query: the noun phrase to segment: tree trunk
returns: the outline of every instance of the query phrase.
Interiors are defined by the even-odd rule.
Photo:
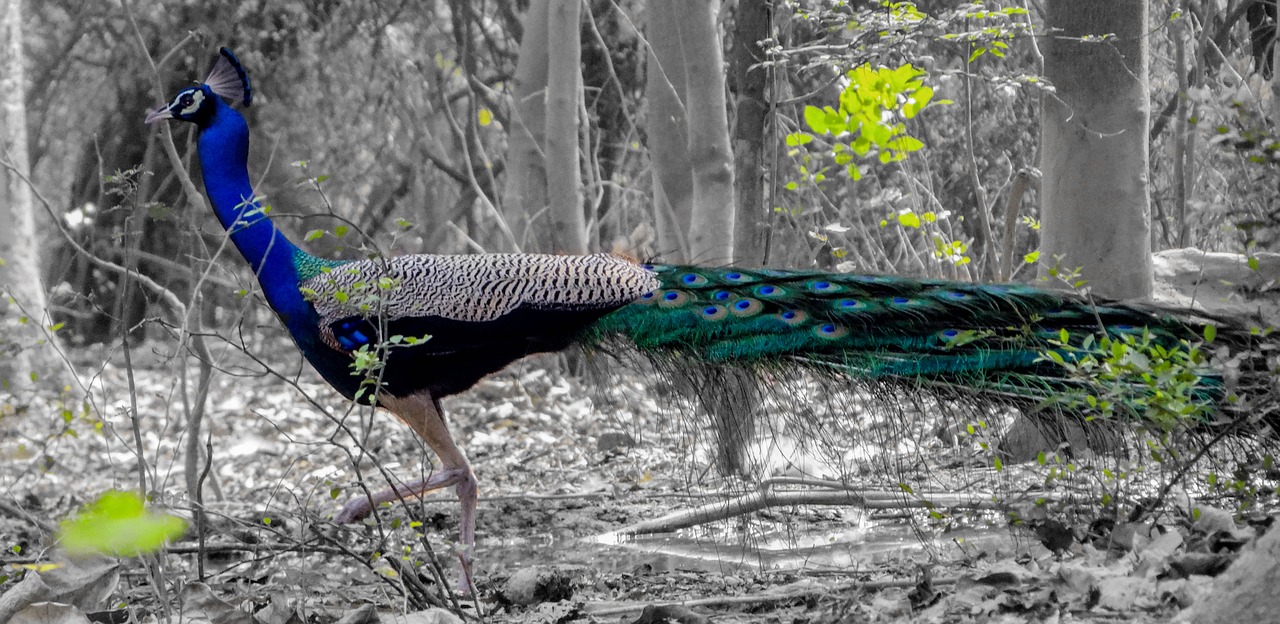
[[[1153,288],[1148,193],[1148,150],[1147,131],[1149,116],[1146,26],[1148,9],[1146,0],[1050,0],[1047,5],[1047,26],[1053,33],[1045,45],[1045,74],[1057,88],[1056,95],[1046,98],[1043,115],[1043,188],[1041,274],[1055,264],[1063,271],[1078,269],[1095,293],[1111,297],[1148,298]]]
[[[770,36],[771,4],[765,0],[739,0],[735,22],[732,56],[732,73],[736,90],[736,116],[734,129],[735,189],[737,212],[735,216],[734,257],[738,266],[763,266],[768,260],[765,256],[765,241],[768,231],[768,212],[764,203],[764,137],[768,108],[765,98],[767,72],[764,68],[752,66],[765,61],[764,53],[758,42]]]
[[[530,240],[530,216],[542,211],[549,205],[547,183],[546,161],[542,148],[546,141],[546,100],[548,76],[548,18],[549,0],[532,0],[523,20],[523,33],[514,80],[514,92],[515,100],[509,127],[506,178],[503,199],[503,213],[520,247],[539,247]]]
[[[1265,52],[1271,60],[1270,73],[1266,74],[1272,95],[1271,102],[1271,111],[1273,123],[1280,121],[1280,71],[1275,71],[1276,67],[1280,66],[1280,45],[1276,45],[1277,24],[1273,22],[1270,28],[1270,47],[1264,47]],[[1280,14],[1276,14],[1276,7],[1272,5],[1272,14],[1275,18],[1280,19]]]
[[[688,233],[693,206],[693,184],[688,149],[688,128],[685,109],[686,83],[676,4],[685,0],[651,0],[647,13],[646,34],[649,40],[646,75],[646,91],[649,107],[647,118],[648,150],[653,168],[655,211],[660,256],[667,262],[683,262],[689,259]]]
[[[688,151],[693,173],[693,206],[688,235],[692,261],[705,264],[728,264],[733,262],[735,209],[733,156],[730,144],[725,94],[724,63],[716,20],[719,4],[718,0],[684,0],[675,3],[679,8],[678,21],[686,81],[686,112],[689,131]]]
[[[582,254],[587,252],[587,243],[578,141],[578,114],[581,95],[581,0],[552,0],[549,7],[548,34],[549,67],[547,93],[546,140],[548,198],[550,202],[550,252]]]
[[[8,302],[3,311],[4,339],[0,349],[4,354],[0,380],[4,387],[27,386],[40,377],[61,378],[66,370],[49,342],[55,338],[45,333],[44,327],[49,325],[45,292],[40,277],[40,261],[34,215],[34,195],[25,177],[29,180],[28,141],[25,102],[21,0],[5,0],[0,25],[0,126],[0,158],[13,168],[0,167],[0,211],[4,225],[0,233],[0,286]]]

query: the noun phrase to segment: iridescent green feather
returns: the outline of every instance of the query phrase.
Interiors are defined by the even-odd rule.
[[[317,257],[299,249],[294,252],[293,263],[298,276],[298,281],[302,282],[312,278],[324,272],[348,263],[346,260],[335,260]]]
[[[598,342],[621,336],[649,355],[682,357],[701,362],[761,366],[799,364],[868,381],[908,381],[999,390],[1036,401],[1067,385],[1065,368],[1044,358],[1053,350],[1069,358],[1080,357],[1082,345],[1095,344],[1100,337],[1145,332],[1153,342],[1173,349],[1198,336],[1196,327],[1173,315],[1156,310],[1105,302],[1097,305],[1079,297],[1020,285],[987,285],[881,276],[832,274],[813,271],[757,271],[681,266],[652,266],[663,286],[640,301],[604,317],[592,328],[589,339]]]

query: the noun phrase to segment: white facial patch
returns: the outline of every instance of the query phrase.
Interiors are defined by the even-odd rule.
[[[169,107],[171,112],[175,116],[182,116],[194,114],[199,109],[203,102],[205,97],[204,93],[198,89],[184,92],[177,96]]]

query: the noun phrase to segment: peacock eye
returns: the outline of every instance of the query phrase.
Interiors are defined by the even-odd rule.
[[[175,115],[190,115],[195,113],[202,104],[204,97],[200,91],[188,91],[177,96],[174,104],[171,108]]]

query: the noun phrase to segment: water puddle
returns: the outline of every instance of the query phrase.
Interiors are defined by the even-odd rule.
[[[760,571],[847,571],[890,560],[936,553],[948,559],[989,551],[1015,549],[1015,538],[1007,528],[965,529],[934,536],[923,535],[904,522],[877,523],[866,521],[824,530],[802,530],[794,524],[764,523],[753,522],[750,528],[726,522],[668,534],[630,536],[608,533],[583,539],[544,536],[510,540],[490,548],[480,558],[512,568],[552,563],[584,566],[604,572],[641,573],[686,570],[726,573]]]

